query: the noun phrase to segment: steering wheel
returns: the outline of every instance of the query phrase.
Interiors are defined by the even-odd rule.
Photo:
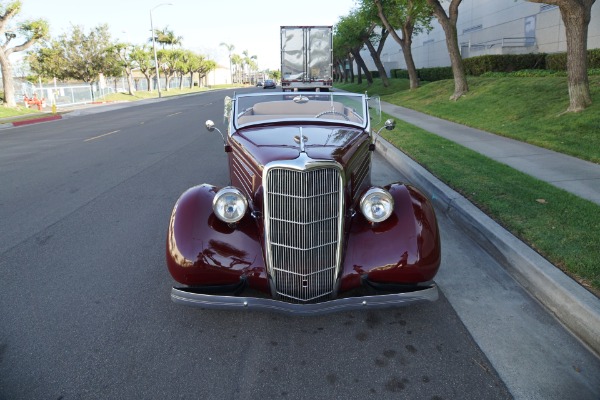
[[[340,112],[332,110],[327,110],[329,111],[324,111],[316,115],[315,118],[319,118],[324,115],[332,114],[335,115],[339,115],[343,117],[346,121],[349,121],[349,118],[344,114]]]

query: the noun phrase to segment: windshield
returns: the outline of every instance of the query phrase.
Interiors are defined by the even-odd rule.
[[[309,121],[324,122],[328,121],[356,125],[366,129],[369,122],[365,96],[361,94],[347,93],[296,92],[288,93],[277,93],[238,95],[235,102],[233,116],[233,123],[235,128],[268,122],[287,121]]]

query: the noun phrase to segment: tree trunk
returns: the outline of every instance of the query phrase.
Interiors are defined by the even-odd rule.
[[[151,76],[148,74],[144,74],[146,78],[147,82],[147,90],[150,92],[152,92],[153,88],[152,87]]]
[[[567,55],[568,87],[570,100],[570,104],[566,112],[579,112],[591,105],[592,102],[589,87],[589,82],[587,68],[587,51],[588,29],[591,18],[591,9],[596,0],[528,0],[529,2],[538,3],[545,3],[555,5],[559,7],[565,28],[567,45]]]
[[[406,65],[407,65],[407,70],[409,77],[410,89],[415,89],[419,87],[419,81],[417,72],[416,68],[412,54],[412,41],[405,38],[401,45]]]
[[[361,84],[362,82],[360,78],[361,74],[360,72],[361,68],[364,71],[365,77],[367,81],[369,86],[373,84],[373,78],[371,73],[368,69],[365,62],[360,54],[360,48],[358,48],[352,52],[359,68],[359,82],[357,83]]]
[[[355,59],[357,66],[357,83],[360,85],[362,85],[363,77],[362,65],[356,60],[356,56]],[[354,56],[354,53],[353,54]]]
[[[194,72],[190,72],[190,87],[188,88],[193,89],[193,76]]]
[[[340,64],[340,70],[341,74],[339,83],[346,82],[347,84],[348,78],[348,74],[346,68],[346,60],[343,60]]]
[[[135,89],[132,74],[131,68],[127,67],[125,70],[127,76],[128,90],[129,95],[134,95]]]
[[[168,75],[165,73],[162,74],[165,76],[165,86],[164,91],[169,91],[170,82],[172,78],[172,75]],[[157,83],[160,85],[160,82]]]
[[[16,107],[15,92],[13,80],[13,72],[12,65],[7,57],[3,51],[0,51],[1,68],[3,85],[4,91],[4,105],[10,107]]]
[[[433,7],[434,13],[445,33],[447,47],[451,62],[455,85],[455,89],[453,94],[449,100],[456,100],[469,91],[465,72],[459,47],[456,25],[458,14],[458,7],[462,0],[452,0],[449,9],[449,17],[438,0],[427,0],[428,4]]]
[[[387,73],[384,67],[380,57],[380,53],[376,50],[370,40],[368,40],[365,42],[378,71],[384,87],[389,87],[389,80],[387,76]],[[382,48],[381,44],[379,47]]]
[[[391,25],[384,14],[382,6],[380,2],[376,0],[376,4],[378,11],[378,16],[395,41],[401,46],[406,64],[410,82],[410,89],[418,88],[419,84],[416,69],[412,55],[412,51],[411,47],[412,43],[412,35],[414,27],[414,24],[409,18],[401,29],[403,37],[399,36],[396,31]]]
[[[455,24],[447,23],[444,29],[446,36],[446,42],[450,58],[455,84],[455,90],[450,99],[452,100],[456,100],[468,92],[468,84],[466,79],[466,75],[459,47],[456,26]]]
[[[592,102],[589,85],[587,66],[587,47],[588,27],[591,17],[591,7],[594,1],[588,1],[587,7],[579,2],[570,2],[569,6],[560,6],[560,11],[565,27],[567,46],[567,56],[568,86],[570,101],[570,105],[566,112],[579,112],[590,106]]]

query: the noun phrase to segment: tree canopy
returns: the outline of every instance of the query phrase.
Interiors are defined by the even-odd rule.
[[[74,79],[89,83],[97,81],[100,73],[106,76],[120,76],[122,69],[122,64],[119,60],[117,55],[112,51],[113,45],[111,41],[108,25],[101,25],[92,29],[87,34],[82,26],[75,25],[71,27],[71,32],[60,35],[58,39],[52,40],[42,47],[32,56],[31,68],[34,73],[46,77],[55,77],[61,80]]]
[[[21,10],[22,2],[17,0],[9,2],[0,2],[0,66],[2,73],[4,92],[4,101],[5,105],[12,107],[16,106],[14,85],[12,80],[13,74],[13,68],[9,56],[14,53],[27,50],[40,40],[44,39],[48,36],[49,26],[47,22],[43,19],[14,22]]]

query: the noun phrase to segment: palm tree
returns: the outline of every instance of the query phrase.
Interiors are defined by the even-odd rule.
[[[181,46],[182,44],[183,37],[181,36],[175,36],[174,32],[172,31],[168,31],[166,36],[165,39],[166,43],[171,45],[171,49],[174,49],[175,45],[177,45]]]
[[[183,36],[175,36],[174,32],[168,29],[167,25],[164,29],[155,29],[154,36],[154,40],[161,45],[164,50],[165,45],[171,45],[171,49],[173,49],[175,45],[182,45]],[[151,37],[148,42],[152,42],[153,38]]]
[[[240,82],[240,76],[241,68],[239,67],[243,66],[243,60],[241,56],[237,54],[233,54],[231,58],[232,62],[232,63],[235,67],[236,72],[235,77],[236,75],[236,82]]]
[[[232,52],[235,48],[236,47],[232,44],[228,44],[223,42],[219,44],[227,49],[229,57],[229,67],[230,71],[231,83],[233,83],[233,79],[232,62]]]
[[[244,67],[248,66],[248,72],[247,77],[248,75],[248,80],[250,80],[249,74],[250,68],[251,63],[254,62],[251,60],[254,60],[258,57],[255,55],[249,56],[249,54],[248,50],[245,50],[241,53],[244,55],[243,62],[243,66],[244,74],[246,74],[246,68]]]

